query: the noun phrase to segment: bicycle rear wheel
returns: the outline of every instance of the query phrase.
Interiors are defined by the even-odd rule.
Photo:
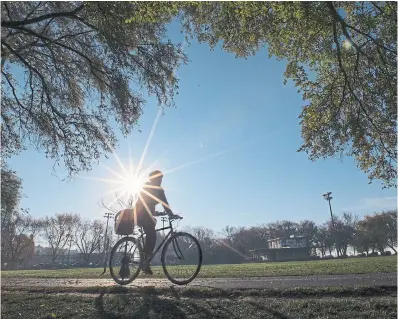
[[[189,233],[177,232],[170,237],[165,244],[162,251],[161,259],[163,270],[167,278],[173,283],[179,285],[184,285],[189,283],[196,278],[201,268],[202,262],[202,252],[201,247],[197,239]]]
[[[109,269],[112,277],[115,282],[121,285],[125,285],[131,283],[138,275],[141,269],[141,265],[143,258],[142,248],[135,238],[131,237],[124,237],[117,242],[111,252]]]

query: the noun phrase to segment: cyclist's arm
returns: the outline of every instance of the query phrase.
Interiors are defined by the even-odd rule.
[[[167,214],[172,214],[172,212],[170,208],[169,209],[169,205],[163,189],[160,189],[158,193],[158,198],[164,209]]]

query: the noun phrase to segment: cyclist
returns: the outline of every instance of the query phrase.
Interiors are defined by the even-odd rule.
[[[146,236],[143,251],[145,260],[152,254],[156,243],[156,229],[155,231],[156,221],[155,216],[161,216],[166,214],[155,211],[155,207],[161,203],[167,215],[173,215],[166,198],[164,190],[161,186],[163,175],[162,171],[156,170],[149,174],[149,180],[143,187],[143,189],[140,193],[137,201],[133,209],[125,210],[123,211],[129,211],[134,214],[134,225],[142,226]],[[144,273],[151,275],[153,274],[149,263],[145,263],[143,270]]]

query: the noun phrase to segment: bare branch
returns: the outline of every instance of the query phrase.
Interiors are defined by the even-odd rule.
[[[4,44],[14,55],[20,59],[27,68],[37,74],[41,80],[43,88],[45,92],[48,99],[48,101],[52,111],[62,119],[65,121],[65,116],[58,111],[53,105],[51,101],[51,97],[48,89],[47,84],[42,74],[36,69],[32,66],[17,52],[10,46],[2,40],[2,44]],[[65,137],[65,133],[61,125],[56,117],[54,117],[54,119],[57,123],[58,127],[64,135],[63,137]]]
[[[93,69],[103,74],[104,75],[106,75],[106,72],[96,67],[94,63],[91,59],[81,52],[69,46],[64,44],[57,41],[57,39],[54,40],[27,28],[21,27],[15,28],[22,31],[24,31],[41,39],[42,39],[46,45],[46,41],[53,43],[64,48],[73,52],[82,57],[89,63],[92,68]]]
[[[109,207],[104,204],[104,200],[102,198],[101,200],[101,204],[99,203],[96,204],[100,205],[98,206],[114,213],[117,213],[118,211]]]
[[[26,21],[39,7],[43,5],[43,3],[44,2],[40,1],[39,2],[28,14],[25,18]]]
[[[348,33],[346,29],[347,28],[348,28],[368,38],[369,39],[378,46],[384,49],[397,55],[397,51],[388,48],[381,44],[369,34],[365,33],[358,29],[348,24],[347,23],[337,12],[334,7],[332,2],[328,2],[327,4],[329,7],[334,18],[341,24],[343,33],[356,49],[364,54],[359,46],[354,42],[352,38]]]
[[[337,55],[339,66],[347,82],[347,84],[356,101],[357,101],[365,115],[374,128],[381,134],[387,134],[390,132],[386,132],[381,130],[376,126],[371,118],[368,113],[366,109],[363,105],[361,100],[359,99],[351,85],[347,74],[342,62],[340,45],[337,34],[336,22],[334,19],[333,24],[333,31],[334,41],[336,45]],[[332,3],[330,2],[327,3],[334,16],[338,15],[334,8]]]
[[[58,12],[47,14],[40,16],[34,18],[17,21],[1,21],[1,26],[4,27],[11,28],[35,23],[52,18],[63,17],[73,17],[73,16],[84,8],[84,4],[82,4],[70,12]]]
[[[378,6],[376,2],[372,1],[371,2],[371,3],[374,7],[378,9],[380,13],[385,14],[384,10],[382,10],[380,6]]]
[[[10,16],[10,11],[6,2],[3,2],[3,4],[6,10],[8,18],[12,21],[11,14]]]

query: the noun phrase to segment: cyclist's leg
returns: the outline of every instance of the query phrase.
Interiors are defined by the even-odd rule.
[[[156,235],[155,224],[151,221],[153,220],[144,220],[142,224],[143,229],[146,235],[145,243],[144,244],[143,251],[145,255],[145,260],[150,256],[154,253],[153,252],[156,242]],[[145,265],[144,271],[151,273],[149,263]]]

